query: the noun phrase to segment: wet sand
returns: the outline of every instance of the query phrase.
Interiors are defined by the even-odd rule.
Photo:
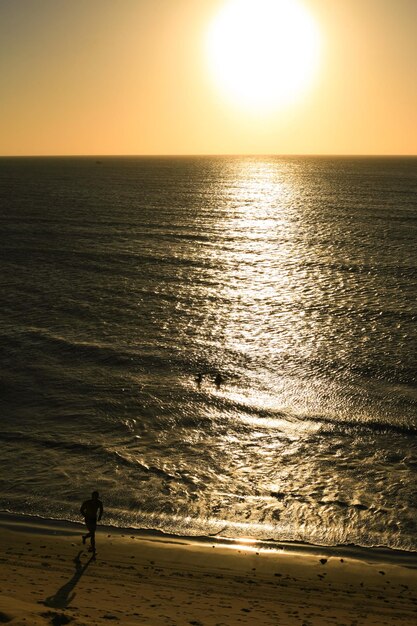
[[[81,541],[82,525],[0,515],[0,623],[36,626],[70,624],[74,626],[107,624],[171,626],[178,625],[206,626],[281,625],[317,626],[410,625],[417,622],[417,558],[394,553],[340,550],[303,546],[286,546],[273,550],[254,545],[235,544],[226,546],[219,540],[200,540],[102,528],[97,535],[97,555],[95,560]]]

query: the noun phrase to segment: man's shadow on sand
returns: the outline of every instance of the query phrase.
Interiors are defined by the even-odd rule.
[[[75,587],[91,562],[96,560],[94,553],[87,562],[83,566],[80,557],[83,551],[80,550],[73,560],[75,564],[75,572],[71,579],[60,588],[54,595],[47,598],[44,602],[45,606],[63,609],[67,607],[74,598],[76,594],[73,591]]]

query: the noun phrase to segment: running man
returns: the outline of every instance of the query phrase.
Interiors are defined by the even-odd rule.
[[[103,507],[102,503],[99,499],[99,495],[98,491],[94,491],[90,500],[86,500],[82,505],[80,509],[81,514],[84,516],[86,526],[89,532],[81,537],[84,545],[89,537],[90,539],[90,546],[89,551],[94,553],[96,552],[95,543],[95,536],[97,521],[101,520],[103,513]]]

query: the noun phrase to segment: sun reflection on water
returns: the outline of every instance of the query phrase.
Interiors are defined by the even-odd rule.
[[[308,356],[311,333],[305,333],[304,301],[308,287],[300,270],[305,246],[299,231],[302,214],[300,203],[300,183],[296,168],[291,172],[291,164],[267,159],[244,159],[237,162],[229,181],[228,206],[224,208],[224,229],[218,251],[222,256],[222,273],[221,282],[224,299],[232,305],[222,310],[225,348],[228,352],[244,355],[253,363],[262,355],[269,355],[273,378],[269,381],[275,390],[275,399],[280,396],[279,405],[284,406],[286,411],[291,411],[291,406],[283,397],[284,390],[280,373],[289,372],[285,360],[296,354],[298,361],[304,361]],[[263,399],[259,393],[256,400],[262,407]],[[262,370],[268,369],[268,363],[262,363]],[[266,402],[271,403],[271,395]]]

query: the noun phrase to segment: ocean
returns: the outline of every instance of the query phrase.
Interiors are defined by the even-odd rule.
[[[156,157],[0,158],[1,285],[0,296],[1,357],[0,362],[0,511],[79,521],[79,504],[98,488],[105,507],[104,523],[124,528],[148,528],[181,535],[205,535],[335,545],[381,546],[410,551],[417,551],[417,158],[284,157]]]

